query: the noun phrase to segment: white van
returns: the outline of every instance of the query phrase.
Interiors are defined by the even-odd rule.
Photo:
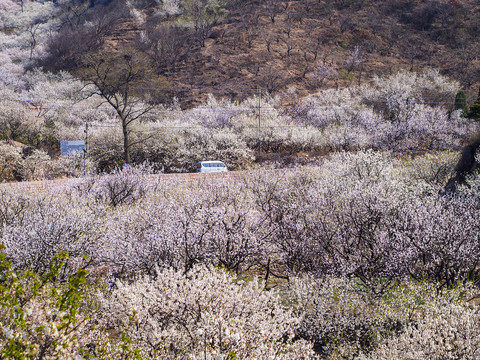
[[[202,173],[220,172],[224,172],[228,171],[227,167],[226,166],[223,162],[219,161],[202,161],[197,164],[197,172]]]

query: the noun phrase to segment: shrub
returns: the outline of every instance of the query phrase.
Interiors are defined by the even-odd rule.
[[[398,217],[392,225],[393,232],[391,242],[398,245],[394,261],[403,268],[404,274],[408,274],[418,280],[424,279],[435,280],[440,287],[450,287],[459,281],[478,280],[480,259],[477,255],[480,250],[479,245],[480,224],[476,220],[480,214],[480,204],[477,198],[466,196],[448,196],[440,197],[436,194],[418,199],[411,199],[403,204]]]
[[[430,359],[434,360],[447,359],[456,359],[475,360],[480,356],[480,343],[479,339],[480,333],[478,326],[480,322],[480,315],[477,309],[455,304],[448,304],[427,313],[424,318],[407,326],[404,332],[397,338],[388,339],[368,359]]]
[[[31,200],[29,196],[25,194],[22,190],[8,189],[0,189],[0,235],[1,237],[2,231],[5,227],[21,220],[26,209],[28,209]]]
[[[23,162],[20,162],[17,170],[17,173],[22,180],[42,180],[48,178],[49,168],[51,164],[51,158],[45,151],[41,150],[33,149],[32,153],[24,158]]]
[[[5,181],[12,181],[16,179],[16,168],[18,164],[22,162],[21,152],[19,148],[8,144],[8,143],[2,141],[0,144],[0,182]]]
[[[455,152],[446,151],[444,152],[440,152],[418,156],[410,160],[406,160],[401,169],[404,174],[402,176],[413,186],[429,186],[434,193],[439,192],[446,184],[452,175],[459,158],[459,154]]]
[[[458,358],[474,359],[478,354],[478,326],[479,314],[478,309],[470,307],[466,301],[476,294],[472,284],[456,285],[450,289],[438,291],[436,283],[408,281],[398,283],[381,297],[373,296],[355,279],[331,278],[312,279],[311,276],[293,279],[291,288],[294,298],[294,305],[300,314],[301,322],[296,334],[302,338],[308,339],[313,342],[317,353],[330,359],[433,359]]]
[[[24,181],[53,179],[66,176],[71,177],[77,177],[87,172],[91,172],[92,164],[90,160],[86,159],[84,168],[84,161],[83,156],[63,156],[53,159],[46,153],[42,150],[34,149],[30,147],[23,147],[11,145],[0,141],[0,181]]]
[[[290,113],[295,123],[317,127],[321,132],[326,150],[352,150],[370,148],[402,152],[409,151],[442,150],[460,147],[463,139],[474,130],[475,126],[471,121],[461,118],[458,112],[449,113],[448,106],[438,106],[439,102],[449,103],[458,89],[458,85],[441,76],[435,71],[429,71],[422,74],[401,72],[386,78],[376,78],[374,86],[368,85],[340,91],[326,90],[306,98],[297,103]]]
[[[104,312],[115,327],[123,330],[134,343],[159,357],[226,359],[237,358],[247,359],[275,357],[279,359],[291,359],[308,358],[313,355],[309,344],[304,341],[293,341],[293,332],[297,322],[293,314],[282,306],[278,294],[274,291],[264,292],[262,283],[255,279],[246,283],[236,282],[235,278],[223,271],[214,270],[198,265],[186,274],[182,271],[168,270],[159,271],[155,277],[143,277],[129,283],[117,282],[118,289],[114,290],[111,296],[104,299]]]
[[[80,268],[84,268],[97,258],[95,241],[98,237],[96,216],[95,212],[70,199],[58,199],[40,195],[24,199],[20,198],[17,206],[11,206],[5,210],[7,220],[1,231],[0,243],[4,244],[7,253],[14,269],[29,270],[39,274],[49,273],[50,258],[62,251],[69,251],[69,256],[60,273],[62,279],[67,279]],[[88,261],[84,260],[83,255],[91,255]],[[11,214],[16,214],[15,218]]]
[[[468,115],[471,118],[476,120],[480,120],[480,88],[479,90],[479,94],[476,100],[470,107]]]
[[[64,264],[68,259],[68,254],[61,252],[49,261],[49,270],[42,275],[38,275],[29,271],[13,271],[2,250],[0,257],[0,357],[9,359],[42,358],[50,359],[67,357],[72,359],[81,352],[81,347],[91,340],[87,335],[89,331],[87,318],[79,311],[86,282],[86,272],[82,269],[68,279],[67,283],[63,284],[56,282]]]
[[[459,90],[456,95],[455,98],[454,109],[457,110],[461,110],[463,115],[467,115],[468,113],[468,105],[467,105],[465,92],[463,90]]]
[[[95,168],[98,172],[110,172],[119,167],[124,163],[122,150],[121,137],[118,129],[107,128],[107,130],[102,130],[96,133],[90,140],[88,152],[88,156],[94,164]]]
[[[368,353],[376,349],[381,339],[387,337],[395,335],[401,331],[407,320],[407,314],[402,314],[402,309],[398,309],[398,314],[394,311],[385,311],[382,300],[371,296],[357,281],[343,278],[332,278],[316,279],[306,277],[302,278],[295,278],[292,282],[291,289],[299,311],[301,320],[297,331],[297,335],[314,343],[314,349],[322,358],[337,359],[353,359],[364,353]]]
[[[450,290],[438,293],[434,286],[426,284],[424,294],[408,305],[409,320],[399,335],[382,339],[380,346],[368,356],[362,356],[358,359],[426,359],[477,359],[480,354],[479,328],[480,314],[477,306],[470,306],[467,301],[476,290],[470,286],[457,286]],[[412,290],[411,286],[399,286],[395,293],[391,293],[395,297],[406,298],[410,297],[405,290]],[[404,305],[389,297],[392,307],[398,304],[399,308]]]
[[[106,203],[113,207],[125,204],[130,204],[144,197],[146,193],[153,185],[149,183],[148,175],[152,174],[152,169],[148,164],[144,164],[136,166],[125,165],[122,169],[118,168],[109,174],[98,174],[88,177],[75,187],[81,197],[93,199],[96,201]]]
[[[30,116],[27,111],[20,103],[14,101],[2,100],[0,108],[0,139],[5,140],[11,140],[18,141],[27,145],[36,146],[40,144],[40,140],[45,129],[42,123],[38,118]]]
[[[102,242],[102,252],[103,262],[109,265],[113,273],[119,275],[137,271],[153,275],[155,267],[164,268],[172,267],[188,271],[195,263],[211,264],[239,272],[256,264],[265,251],[264,244],[261,240],[262,231],[259,227],[256,214],[250,211],[249,206],[248,193],[242,185],[212,183],[208,182],[190,183],[187,187],[178,182],[168,185],[161,181],[161,192],[152,193],[148,198],[124,208],[116,210],[114,216],[115,226],[107,229]]]

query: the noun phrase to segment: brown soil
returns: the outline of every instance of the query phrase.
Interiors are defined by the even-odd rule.
[[[262,1],[238,1],[239,5],[231,8],[227,16],[211,29],[203,47],[196,43],[186,59],[177,65],[175,71],[168,71],[164,74],[185,106],[205,99],[208,93],[238,99],[243,99],[257,92],[258,87],[277,93],[283,92],[290,87],[295,87],[299,96],[314,92],[323,87],[348,87],[367,81],[375,75],[387,74],[403,69],[418,71],[428,67],[434,67],[462,83],[470,103],[476,96],[480,82],[480,4],[473,0],[433,0],[428,2],[411,0],[363,1],[316,0],[278,1],[279,13],[272,22]],[[117,48],[133,42],[141,28],[128,22],[109,40]],[[311,71],[319,64],[326,64],[336,68],[339,74],[337,79],[324,80],[321,84],[313,78]],[[363,59],[361,65],[349,66],[349,56],[357,46]]]

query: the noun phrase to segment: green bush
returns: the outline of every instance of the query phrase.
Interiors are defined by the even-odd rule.
[[[455,98],[454,109],[457,110],[462,110],[462,112],[464,115],[468,114],[468,107],[467,105],[465,92],[463,90],[459,90],[456,95]]]
[[[480,87],[479,89],[479,93],[477,98],[475,102],[471,105],[470,110],[468,114],[469,118],[475,119],[476,120],[480,120]]]
[[[29,271],[14,271],[3,250],[3,246],[0,247],[0,287],[0,358],[7,359],[55,358],[63,355],[70,354],[78,347],[78,331],[86,321],[86,317],[80,316],[79,309],[82,297],[82,290],[86,282],[86,271],[81,269],[64,284],[58,284],[52,285],[56,280],[65,262],[68,258],[68,253],[62,252],[52,258],[49,271],[45,274],[40,276]]]

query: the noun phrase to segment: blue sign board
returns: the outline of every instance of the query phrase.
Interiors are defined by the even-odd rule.
[[[83,140],[78,140],[74,141],[60,141],[61,155],[64,156],[84,155],[85,145],[85,141]]]

